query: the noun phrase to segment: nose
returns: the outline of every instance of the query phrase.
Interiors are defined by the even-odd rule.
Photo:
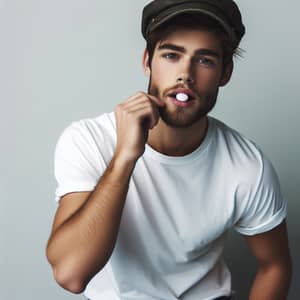
[[[180,75],[177,79],[176,82],[178,83],[189,84],[193,84],[194,82],[194,80],[189,76]]]
[[[192,64],[189,62],[184,62],[182,66],[182,67],[181,71],[177,77],[176,82],[178,83],[189,84],[193,84],[194,82],[194,80],[192,74]]]

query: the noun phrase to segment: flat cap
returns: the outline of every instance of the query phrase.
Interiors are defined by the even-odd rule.
[[[148,34],[173,17],[183,13],[200,13],[211,17],[220,24],[231,40],[237,47],[245,33],[245,27],[242,22],[241,12],[235,2],[231,0],[157,0],[152,1],[144,7],[142,15],[142,31],[143,37],[147,40]]]

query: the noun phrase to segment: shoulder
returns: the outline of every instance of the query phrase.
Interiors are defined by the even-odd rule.
[[[215,132],[216,156],[222,165],[226,170],[227,176],[233,179],[242,190],[249,191],[249,189],[256,190],[260,186],[279,186],[279,180],[275,169],[271,161],[266,153],[261,148],[258,144],[243,134],[220,121],[214,118],[213,120],[216,129]]]
[[[215,156],[218,163],[218,170],[223,170],[222,175],[228,187],[230,185],[233,192],[234,207],[234,222],[236,230],[241,233],[250,235],[259,233],[268,230],[281,222],[286,214],[286,202],[281,192],[278,176],[269,158],[256,143],[239,132],[218,120],[214,120],[216,129],[215,140],[216,155]]]
[[[113,151],[116,141],[116,134],[114,120],[114,113],[105,113],[93,118],[87,118],[71,122],[62,132],[59,136],[56,143],[54,152],[56,157],[76,156],[76,157],[101,155],[100,153],[109,157]]]
[[[256,172],[260,172],[266,157],[258,144],[237,130],[229,126],[223,122],[215,118],[211,118],[215,128],[214,142],[216,147],[217,151],[216,155],[226,159],[229,164],[236,169],[240,169],[244,171],[247,169],[248,173],[252,171],[256,173]]]
[[[64,130],[63,133],[65,132],[72,131],[70,132],[91,131],[98,130],[104,128],[114,128],[115,126],[115,121],[114,114],[112,111],[111,113],[107,113],[99,114],[101,115],[95,117],[85,118],[71,122]]]
[[[219,143],[226,143],[231,150],[233,150],[245,152],[249,154],[253,152],[256,154],[261,151],[259,146],[251,139],[239,131],[229,126],[223,122],[215,118],[210,117],[210,118],[214,124],[214,126],[216,129],[216,138]]]
[[[87,141],[91,138],[97,136],[97,137],[102,136],[106,133],[113,133],[115,130],[115,125],[114,112],[110,113],[104,113],[98,116],[89,118],[85,118],[71,122],[68,126],[65,127],[59,137],[58,142],[64,139],[70,139],[74,138],[78,140],[85,139]]]

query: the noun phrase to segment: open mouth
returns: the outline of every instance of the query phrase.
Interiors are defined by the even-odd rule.
[[[177,91],[170,93],[168,96],[172,98],[174,100],[181,102],[187,102],[195,99],[194,95],[193,95],[190,93],[186,91]]]

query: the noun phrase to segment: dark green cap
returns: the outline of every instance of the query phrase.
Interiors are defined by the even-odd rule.
[[[220,24],[231,40],[237,47],[245,33],[245,28],[242,22],[241,12],[235,2],[231,0],[193,0],[195,1],[187,0],[154,0],[144,7],[142,15],[142,34],[147,41],[148,34],[168,20],[175,16],[184,13],[200,13],[211,17]]]

